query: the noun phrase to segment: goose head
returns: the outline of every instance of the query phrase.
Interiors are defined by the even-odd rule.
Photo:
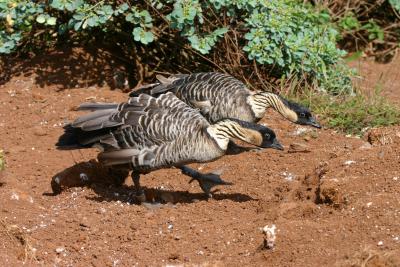
[[[284,101],[283,101],[288,108],[295,113],[294,120],[293,122],[302,125],[309,125],[317,128],[321,128],[321,126],[316,120],[309,109],[297,103],[284,99]]]
[[[235,120],[242,128],[245,133],[247,140],[243,140],[247,142],[262,148],[271,148],[280,150],[284,149],[278,140],[274,131],[270,128],[263,125],[258,124],[239,120]]]

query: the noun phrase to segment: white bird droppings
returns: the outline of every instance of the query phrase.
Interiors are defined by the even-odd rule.
[[[275,244],[276,236],[275,229],[276,231],[276,226],[277,225],[273,224],[270,226],[266,225],[262,230],[264,234],[264,248],[268,249],[272,249],[273,248]]]
[[[352,160],[348,160],[344,162],[344,165],[349,166],[357,162],[354,161]]]

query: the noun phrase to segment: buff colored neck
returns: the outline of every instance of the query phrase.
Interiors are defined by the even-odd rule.
[[[293,122],[296,122],[298,118],[296,113],[287,106],[281,99],[278,95],[268,92],[260,92],[254,94],[250,96],[250,100],[249,102],[257,118],[262,118],[264,115],[267,108],[271,107],[281,114],[285,118]]]
[[[239,139],[245,142],[258,146],[262,145],[262,136],[258,131],[241,126],[238,122],[234,120],[227,119],[218,122],[208,127],[207,130],[208,134],[215,140],[218,145],[222,150],[226,150],[230,139],[233,138]]]

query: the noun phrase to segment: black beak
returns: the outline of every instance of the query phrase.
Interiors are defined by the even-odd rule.
[[[284,148],[279,142],[276,138],[273,140],[273,142],[270,147],[278,150],[284,150]]]
[[[315,118],[311,117],[309,120],[309,122],[307,124],[317,128],[321,128],[321,125],[320,124],[316,122]]]

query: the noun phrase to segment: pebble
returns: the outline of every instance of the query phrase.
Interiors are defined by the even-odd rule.
[[[289,145],[288,153],[306,153],[311,152],[310,148],[305,144],[299,143],[293,143]]]
[[[37,136],[43,136],[47,135],[47,131],[42,127],[38,126],[34,126],[36,127],[33,127],[33,134]]]
[[[356,162],[352,160],[348,160],[344,162],[344,165],[349,166],[352,164],[356,163]]]
[[[19,200],[19,195],[17,193],[13,192],[10,198],[12,200]]]
[[[372,146],[369,142],[365,142],[364,144],[359,147],[359,149],[363,150],[367,150],[372,148]]]
[[[291,135],[298,136],[299,136],[311,131],[310,129],[303,127],[297,127],[295,131],[291,133],[293,134]]]
[[[293,173],[287,172],[286,171],[281,174],[283,175],[285,180],[289,181],[293,181],[295,177],[295,175],[291,174]]]
[[[64,252],[65,250],[65,248],[63,247],[59,247],[55,249],[56,253],[60,254]]]

